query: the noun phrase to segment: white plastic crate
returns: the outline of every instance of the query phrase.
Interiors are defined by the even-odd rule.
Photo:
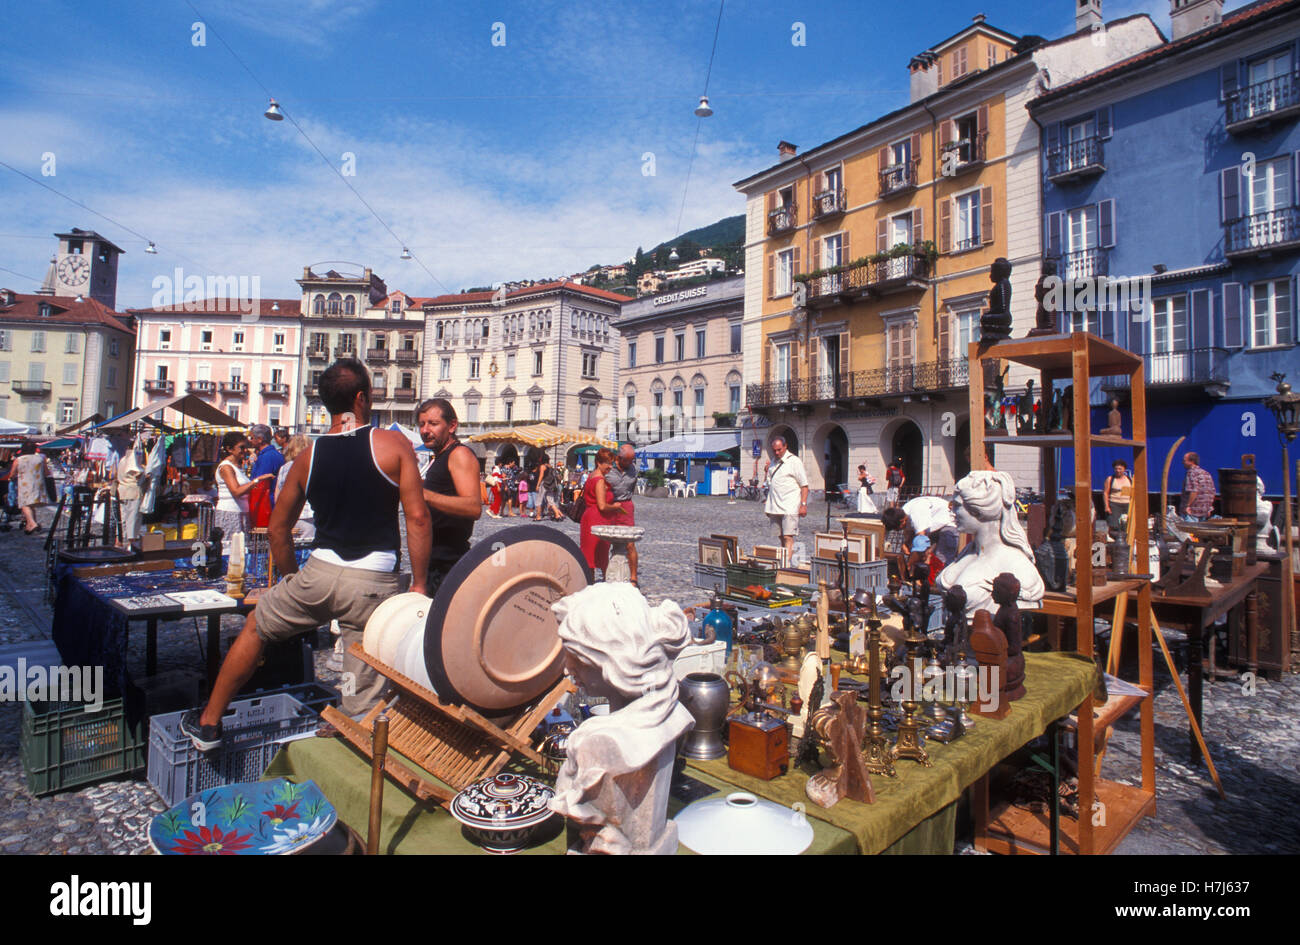
[[[888,562],[884,560],[856,563],[848,563],[848,593],[853,594],[860,590],[882,596],[888,592]],[[810,583],[816,586],[824,579],[829,589],[841,587],[841,567],[838,561],[831,559],[813,558],[810,570]]]

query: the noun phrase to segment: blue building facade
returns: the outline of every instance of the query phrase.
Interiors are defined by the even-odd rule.
[[[1240,466],[1243,454],[1253,454],[1269,494],[1281,494],[1281,449],[1272,415],[1262,401],[1275,391],[1275,371],[1300,388],[1300,325],[1297,321],[1300,241],[1300,0],[1267,0],[1236,11],[1213,24],[1037,98],[1029,108],[1041,130],[1044,245],[1065,288],[1073,290],[1105,278],[1131,280],[1140,300],[1081,292],[1059,311],[1062,330],[1090,330],[1145,358],[1150,488],[1158,490],[1160,466],[1174,441],[1187,437],[1179,451],[1195,450],[1208,471]],[[1112,379],[1093,384],[1094,428],[1105,426],[1106,404],[1112,396],[1127,404],[1127,383]],[[1112,456],[1098,449],[1092,468],[1105,468]],[[1170,491],[1181,487],[1182,466],[1175,462]]]

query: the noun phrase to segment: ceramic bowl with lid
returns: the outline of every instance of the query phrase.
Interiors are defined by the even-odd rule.
[[[554,794],[553,787],[526,775],[504,772],[481,780],[460,791],[453,800],[450,809],[451,815],[465,826],[473,839],[491,853],[506,854],[519,852],[526,846],[531,835],[555,814],[548,805]]]

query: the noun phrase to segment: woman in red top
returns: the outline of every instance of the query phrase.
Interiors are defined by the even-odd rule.
[[[595,455],[596,470],[587,480],[583,493],[586,507],[580,525],[580,547],[589,567],[604,570],[608,564],[609,544],[591,533],[592,526],[623,524],[623,507],[621,503],[611,501],[612,494],[603,477],[612,467],[613,455],[609,449],[601,447]]]

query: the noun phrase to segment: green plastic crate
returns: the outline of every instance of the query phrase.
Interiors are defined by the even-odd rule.
[[[143,774],[146,765],[148,740],[147,719],[141,718],[134,725],[127,722],[123,699],[105,700],[98,713],[89,711],[84,703],[66,702],[24,702],[20,742],[21,756],[29,790],[39,797],[112,779]]]

